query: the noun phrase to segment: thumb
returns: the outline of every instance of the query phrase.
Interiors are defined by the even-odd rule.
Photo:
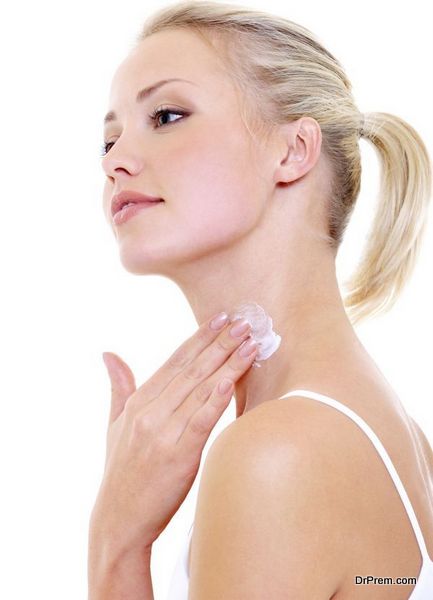
[[[130,395],[136,391],[136,387],[134,375],[129,367],[120,357],[113,353],[105,351],[102,355],[104,363],[107,369],[111,384],[111,406],[109,420],[109,425],[115,421],[122,412],[126,402]]]

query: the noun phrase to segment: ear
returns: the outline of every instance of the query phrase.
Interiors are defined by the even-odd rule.
[[[281,142],[279,145],[280,150],[279,161],[274,173],[274,183],[282,182],[287,183],[297,180],[313,168],[320,156],[322,140],[321,128],[317,121],[310,117],[301,117],[300,119],[285,124],[280,127],[280,138]],[[282,159],[281,152],[283,153]]]

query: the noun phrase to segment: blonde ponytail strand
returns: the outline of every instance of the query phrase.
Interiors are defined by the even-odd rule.
[[[412,274],[426,227],[429,203],[432,193],[431,162],[426,148],[417,131],[402,119],[392,114],[379,112],[365,113],[360,134],[373,143],[379,154],[382,170],[380,189],[376,213],[364,252],[355,271],[348,284],[349,292],[344,301],[352,322],[355,323],[367,317],[388,311],[394,304],[400,292]]]

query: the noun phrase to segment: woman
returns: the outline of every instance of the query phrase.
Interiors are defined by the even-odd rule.
[[[194,483],[205,441],[231,399],[233,387],[219,393],[217,385],[224,377],[233,381],[237,418],[214,441],[205,460],[193,528],[171,582],[170,598],[197,600],[407,598],[425,600],[433,594],[433,454],[429,443],[357,337],[353,325],[361,319],[391,307],[410,274],[422,239],[431,191],[431,168],[427,151],[417,132],[401,118],[385,113],[359,113],[341,65],[308,30],[283,18],[231,5],[209,2],[186,2],[159,11],[145,25],[137,43],[114,75],[106,123],[103,166],[105,172],[104,211],[119,246],[122,265],[133,274],[163,274],[181,286],[200,327],[147,382],[137,389],[131,369],[114,353],[103,354],[113,386],[105,471],[89,524],[89,599],[153,598],[150,564],[152,544],[168,524]],[[376,145],[384,171],[377,213],[366,250],[343,302],[336,277],[335,258],[360,188],[360,136]],[[258,336],[256,316],[266,316],[272,353],[263,360],[263,339],[246,358],[239,355],[237,348]],[[245,313],[254,326],[233,336],[230,331]],[[370,582],[368,575],[390,579]],[[249,303],[258,313],[246,313]]]

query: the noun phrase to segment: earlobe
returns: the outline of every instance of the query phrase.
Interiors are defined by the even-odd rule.
[[[320,126],[316,120],[310,117],[301,117],[300,119],[283,125],[281,131],[283,138],[283,146],[285,153],[278,166],[275,172],[274,179],[274,183],[289,183],[301,177],[314,167],[320,156],[322,138]]]

